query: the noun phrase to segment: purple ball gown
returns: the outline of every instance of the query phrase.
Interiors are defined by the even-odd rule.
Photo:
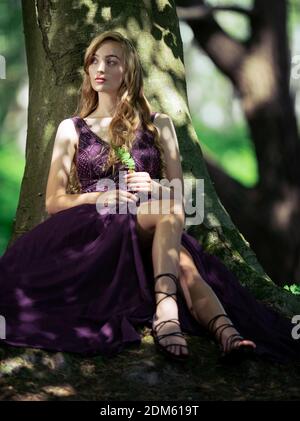
[[[142,250],[136,231],[136,215],[132,213],[123,214],[99,213],[93,204],[83,204],[56,213],[17,239],[0,259],[0,314],[6,319],[6,339],[0,339],[0,344],[73,352],[85,355],[112,355],[121,351],[127,346],[133,344],[138,345],[141,340],[140,327],[145,326],[151,327],[155,307],[151,251]],[[292,338],[291,331],[294,326],[290,321],[256,300],[246,287],[241,286],[235,275],[216,257],[205,252],[197,240],[183,231],[182,244],[190,253],[200,274],[215,292],[235,326],[245,338],[255,341],[257,345],[255,352],[274,361],[283,362],[300,359],[300,341]],[[85,121],[79,117],[72,117],[79,135],[79,145],[77,159],[77,170],[83,193],[96,191],[99,178],[108,177],[103,171],[102,166],[107,157],[109,145],[90,130]],[[145,130],[138,130],[132,151],[137,171],[148,171],[152,178],[160,178],[160,165],[159,152],[154,145],[151,134]],[[203,329],[190,314],[183,296],[178,296],[179,317],[183,331],[192,335],[203,335]]]

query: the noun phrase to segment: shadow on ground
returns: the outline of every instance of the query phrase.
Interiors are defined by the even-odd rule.
[[[188,401],[209,400],[298,400],[300,395],[300,364],[281,365],[259,360],[248,360],[234,366],[226,366],[218,361],[219,351],[214,342],[205,337],[188,337],[190,360],[184,364],[171,362],[156,352],[149,329],[144,327],[142,344],[138,347],[133,347],[111,358],[99,356],[88,358],[73,354],[56,352],[47,352],[35,349],[7,347],[0,349],[0,400],[25,401],[82,400],[96,401],[121,400],[137,401],[142,400],[184,400]]]

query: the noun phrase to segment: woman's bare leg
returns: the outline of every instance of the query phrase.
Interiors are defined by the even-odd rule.
[[[168,214],[142,214],[138,212],[138,223],[139,227],[138,231],[141,235],[143,230],[146,231],[154,227],[154,231],[152,245],[152,256],[154,276],[159,274],[168,272],[174,274],[179,281],[179,253],[182,233],[184,222],[184,215],[174,213],[173,201]],[[153,325],[154,329],[160,322],[172,319],[178,319],[178,309],[177,304],[174,299],[163,294],[158,293],[156,296],[156,303],[164,298],[157,306],[156,311],[156,316]],[[160,339],[160,344],[165,347],[168,346],[168,351],[177,355],[188,354],[185,338],[173,335]],[[168,293],[174,293],[178,289],[170,277],[164,276],[155,281],[155,291],[162,291]],[[159,335],[177,332],[181,332],[179,325],[170,322],[158,327]],[[169,347],[168,344],[176,344]]]
[[[198,322],[205,327],[207,327],[210,320],[212,320],[217,314],[226,314],[224,308],[216,295],[212,289],[203,279],[199,273],[195,265],[192,257],[182,245],[180,248],[180,281],[184,291],[186,300],[191,313]],[[228,337],[233,334],[238,333],[234,327],[229,327],[223,331],[220,339],[224,349]],[[226,323],[232,323],[228,317],[222,316],[216,320],[214,328],[216,328]],[[239,342],[235,342],[234,346],[239,346],[242,344],[255,346],[254,342],[248,340],[244,340]]]

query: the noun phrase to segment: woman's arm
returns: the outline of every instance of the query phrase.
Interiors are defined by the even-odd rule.
[[[66,193],[56,197],[54,206],[46,208],[48,215],[52,215],[62,210],[66,209],[83,204],[95,204],[98,198],[103,192],[89,192],[91,193],[71,194]]]
[[[184,204],[184,190],[183,175],[182,171],[180,154],[179,149],[177,137],[173,122],[171,118],[166,114],[161,113],[157,113],[154,120],[154,123],[159,133],[159,137],[163,148],[166,165],[166,176],[167,180],[171,183],[176,181],[176,185],[180,186],[177,192]],[[160,193],[161,195],[163,190],[170,192],[170,198],[173,198],[173,189],[171,192],[169,187],[160,187]],[[154,188],[157,189],[157,186]]]
[[[67,194],[66,191],[71,167],[75,152],[76,136],[76,131],[73,123],[71,119],[64,119],[59,125],[56,134],[47,184],[45,207],[48,214],[54,214],[62,210],[83,204],[92,204],[96,203],[97,199],[103,192],[95,192],[79,194]]]

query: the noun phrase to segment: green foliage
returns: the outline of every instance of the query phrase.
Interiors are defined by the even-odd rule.
[[[246,41],[251,35],[251,23],[247,16],[241,13],[233,13],[230,11],[219,11],[213,14],[218,24],[232,37],[238,40],[242,41]],[[251,10],[253,7],[254,0],[206,0],[206,3],[212,6],[232,6],[233,4],[244,8],[247,10]]]
[[[300,284],[294,284],[292,285],[286,285],[285,284],[284,289],[289,291],[290,292],[295,295],[300,295]]]
[[[25,161],[16,146],[14,146],[9,143],[4,147],[0,145],[0,201],[1,205],[0,220],[0,225],[1,229],[0,234],[0,255],[2,255],[5,250],[11,234],[12,226],[12,220],[15,214],[18,202],[20,190],[22,175],[24,171]]]
[[[291,38],[293,33],[298,26],[299,26],[300,20],[300,7],[299,0],[290,0],[287,2],[288,10],[288,23],[287,21],[288,27],[288,33],[290,38]]]
[[[122,164],[124,164],[129,170],[134,171],[135,169],[135,162],[129,152],[122,146],[123,147],[119,147],[115,148],[116,153]]]
[[[22,20],[21,0],[12,0],[8,1],[0,1],[0,54],[5,57],[6,65],[6,79],[0,81],[0,101],[1,105],[0,110],[0,128],[9,109],[14,103],[17,90],[20,85],[27,76],[25,52],[25,45]]]
[[[233,126],[232,128],[220,130],[206,126],[197,120],[193,121],[195,129],[199,139],[200,144],[204,154],[209,158],[215,161],[218,165],[224,169],[226,173],[247,187],[252,187],[257,183],[258,179],[257,163],[254,148],[252,142],[244,126]]]

